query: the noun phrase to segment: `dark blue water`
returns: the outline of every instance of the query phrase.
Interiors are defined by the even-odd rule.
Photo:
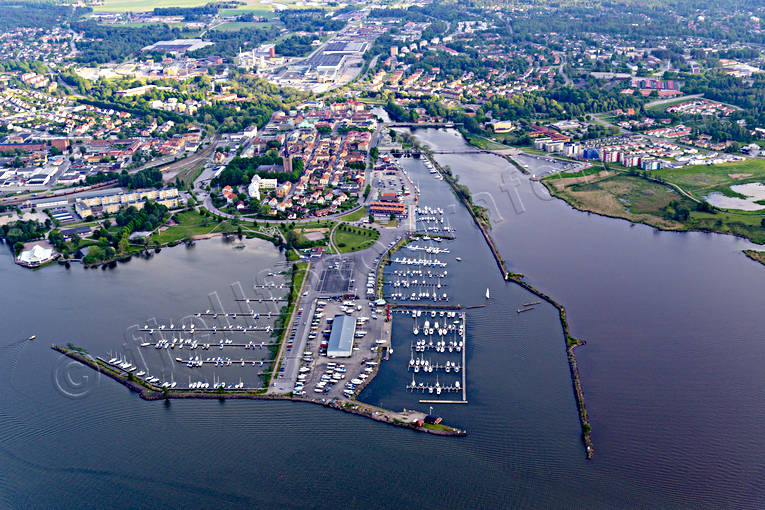
[[[550,198],[540,186],[529,181],[503,159],[489,155],[444,155],[437,158],[452,167],[493,216],[493,235],[511,270],[524,273],[529,281],[566,306],[573,335],[589,341],[577,354],[597,450],[592,469],[611,471],[615,483],[648,483],[654,492],[691,506],[760,506],[764,500],[765,440],[759,430],[765,416],[762,400],[764,388],[765,327],[765,268],[742,255],[741,250],[754,247],[748,242],[728,236],[699,233],[671,233],[571,210],[564,202]],[[465,146],[456,133],[424,129],[416,134],[433,148],[455,148]],[[533,172],[541,163],[525,158]]]
[[[483,303],[485,287],[491,287],[492,302],[468,315],[468,406],[436,406],[447,422],[468,429],[467,438],[451,439],[418,434],[307,404],[275,402],[144,402],[119,385],[84,372],[72,373],[80,398],[66,397],[61,376],[68,369],[48,345],[70,340],[97,355],[119,347],[126,328],[151,316],[175,318],[209,306],[208,293],[229,295],[231,282],[250,283],[281,258],[266,242],[250,241],[246,250],[236,250],[215,240],[167,250],[149,261],[134,260],[111,271],[53,268],[30,273],[6,261],[1,264],[3,337],[0,350],[0,506],[11,508],[192,507],[341,508],[387,505],[393,508],[418,506],[508,508],[756,508],[762,506],[765,457],[761,432],[763,388],[762,293],[765,271],[738,253],[747,244],[724,236],[656,233],[650,229],[574,211],[558,201],[532,199],[533,193],[525,191],[525,213],[515,215],[509,201],[497,206],[505,221],[495,221],[495,237],[512,268],[566,305],[574,334],[589,340],[577,353],[594,434],[596,457],[586,462],[557,313],[547,304],[519,316],[514,309],[533,298],[517,286],[504,283],[472,220],[458,207],[449,210],[459,239],[449,244],[452,257],[461,256],[460,270],[450,262],[450,294],[464,305]],[[394,355],[362,397],[393,408],[419,408],[419,394],[405,393],[411,318],[398,317],[394,326]],[[449,156],[444,159],[475,192],[501,190],[496,178],[509,167],[499,158]],[[449,207],[455,199],[414,160],[404,163],[420,181],[424,203]],[[461,141],[433,131],[423,133],[429,142],[459,146]],[[36,342],[22,341],[31,334],[39,335]]]

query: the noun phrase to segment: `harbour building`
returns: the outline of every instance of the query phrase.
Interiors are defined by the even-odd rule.
[[[341,315],[336,315],[333,320],[332,327],[327,350],[327,356],[332,357],[350,357],[352,353],[356,324],[356,318],[351,316]]]

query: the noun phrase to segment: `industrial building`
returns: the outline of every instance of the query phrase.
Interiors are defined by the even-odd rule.
[[[336,315],[332,323],[332,327],[327,350],[327,356],[334,357],[350,357],[352,353],[356,324],[356,318],[351,316],[343,315]]]
[[[193,51],[213,44],[212,42],[204,41],[200,39],[177,39],[170,41],[158,41],[151,45],[144,47],[142,51],[170,52],[179,54]]]
[[[309,60],[309,64],[316,69],[319,82],[329,81],[333,81],[342,73],[346,63],[346,55],[342,54],[334,53],[332,54],[320,54],[313,57]]]

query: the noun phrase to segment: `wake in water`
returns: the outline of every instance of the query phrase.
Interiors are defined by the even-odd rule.
[[[19,359],[25,347],[24,346],[30,342],[26,339],[22,339],[0,347],[0,367],[4,368],[7,362],[8,370],[0,369],[0,384],[3,385],[7,384],[12,388],[18,391],[18,389],[14,386],[13,381]]]

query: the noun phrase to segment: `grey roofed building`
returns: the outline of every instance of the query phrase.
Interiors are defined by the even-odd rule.
[[[343,63],[345,59],[345,55],[341,54],[327,54],[321,53],[311,57],[309,61],[310,64],[316,67],[339,67]]]
[[[354,337],[355,336],[356,318],[351,316],[341,315],[336,315],[333,320],[332,327],[327,350],[327,356],[342,357],[350,357],[352,353]]]

